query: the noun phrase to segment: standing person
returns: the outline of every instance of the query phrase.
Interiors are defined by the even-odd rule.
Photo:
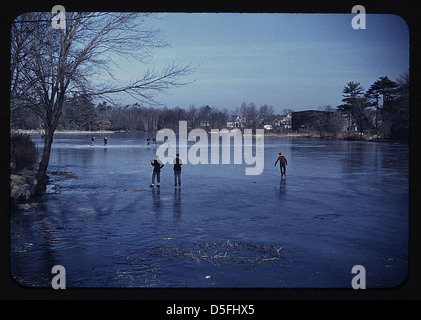
[[[93,135],[91,138],[91,146],[94,146],[95,141],[95,137]]]
[[[147,138],[147,145],[151,144],[150,143],[150,138]]]
[[[104,146],[107,146],[108,139],[106,136],[103,140],[104,142]]]
[[[173,171],[174,169],[174,185],[176,188],[177,184],[181,187],[181,165],[183,164],[181,159],[179,157],[179,152],[178,154],[177,152],[176,157],[173,162],[174,166]]]
[[[281,152],[279,152],[278,157],[274,165],[275,167],[277,164],[279,160],[280,165],[281,177],[286,176],[286,171],[287,159],[283,156]]]
[[[152,177],[152,183],[150,186],[150,187],[154,187],[155,181],[155,176],[157,179],[157,187],[160,187],[160,175],[161,169],[165,166],[159,158],[159,155],[156,155],[156,159],[154,160],[150,160],[152,166],[154,167]]]

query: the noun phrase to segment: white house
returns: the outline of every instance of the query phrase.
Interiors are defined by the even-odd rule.
[[[242,120],[240,116],[230,116],[226,124],[227,129],[239,128],[242,127]]]
[[[284,115],[276,117],[275,121],[274,119],[274,124],[275,126],[285,130],[291,130],[292,126],[292,115],[290,114],[286,115]]]

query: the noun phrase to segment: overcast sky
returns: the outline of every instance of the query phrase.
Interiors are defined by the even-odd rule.
[[[366,29],[353,30],[351,23],[354,14],[281,14],[185,13],[170,13],[163,15],[165,19],[154,20],[148,23],[161,30],[164,38],[171,46],[157,50],[151,63],[157,69],[161,69],[176,59],[179,63],[191,63],[199,66],[189,79],[197,79],[194,83],[182,88],[171,90],[169,95],[162,95],[157,98],[169,108],[207,105],[220,108],[235,109],[244,102],[249,103],[254,102],[258,108],[263,104],[272,105],[279,114],[285,108],[297,110],[316,109],[321,106],[328,105],[335,107],[341,103],[343,87],[350,81],[359,82],[366,89],[381,76],[389,76],[393,81],[409,69],[409,30],[404,20],[394,15],[366,15]],[[117,75],[122,78],[132,78],[140,68],[131,63],[122,66]]]

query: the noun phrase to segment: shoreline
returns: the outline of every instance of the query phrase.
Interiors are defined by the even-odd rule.
[[[385,138],[374,138],[372,134],[356,135],[352,135],[346,136],[344,135],[335,137],[330,135],[322,136],[320,134],[308,132],[306,133],[302,132],[300,133],[294,132],[280,133],[266,132],[263,134],[267,137],[290,138],[306,138],[310,139],[331,140],[356,141],[379,142],[396,142],[409,143],[409,141],[393,140]],[[60,134],[103,134],[126,133],[134,133],[129,131],[123,131],[103,130],[97,131],[75,130],[56,130],[53,135]],[[43,135],[45,131],[41,130],[31,130],[15,129],[11,129],[10,132],[12,134],[33,134]],[[252,136],[256,136],[256,134],[252,134]]]
[[[56,130],[53,135],[58,134],[111,134],[116,133],[116,131],[104,130],[96,131],[92,131],[66,130]],[[11,134],[37,134],[42,135],[44,134],[44,130],[30,130],[16,129],[12,129],[10,130]]]

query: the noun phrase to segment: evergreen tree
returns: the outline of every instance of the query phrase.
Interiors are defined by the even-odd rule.
[[[86,96],[81,96],[77,97],[74,97],[66,100],[64,107],[63,113],[59,123],[59,127],[63,129],[76,130],[89,130],[87,131],[95,130],[95,122],[99,119],[97,119],[94,105],[91,98]]]
[[[394,120],[397,103],[398,91],[398,84],[386,77],[381,77],[375,82],[371,85],[365,96],[370,102],[370,105],[375,107],[376,113],[376,131],[382,135],[389,136],[391,127]]]
[[[338,105],[338,109],[348,114],[348,128],[355,124],[360,132],[369,129],[369,123],[366,112],[366,109],[369,105],[366,100],[364,96],[364,89],[359,82],[354,82],[352,81],[347,83],[343,90],[343,100],[344,104],[339,106]]]

